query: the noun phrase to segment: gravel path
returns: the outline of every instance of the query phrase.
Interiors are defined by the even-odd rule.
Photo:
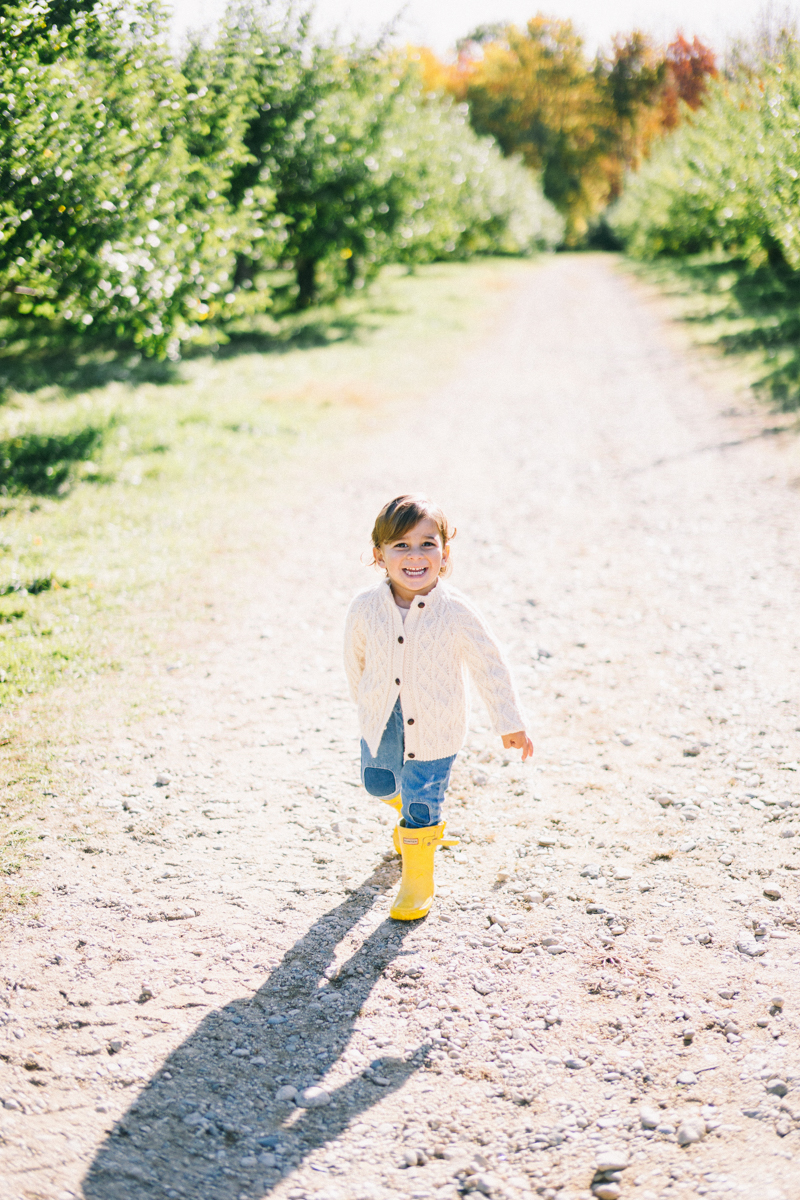
[[[168,686],[180,712],[127,727],[111,707],[71,760],[86,795],[72,835],[51,810],[38,918],[6,926],[0,971],[0,1168],[4,1198],[109,1200],[284,1200],[451,1200],[468,1191],[508,1200],[721,1197],[797,1200],[800,1141],[800,993],[798,613],[798,456],[790,435],[759,436],[772,418],[734,397],[693,358],[655,304],[605,257],[565,257],[535,265],[515,286],[504,315],[441,391],[287,470],[284,505],[237,534],[254,547],[250,575],[229,579],[230,603],[185,633]],[[403,927],[387,919],[399,867],[389,852],[390,813],[358,789],[355,724],[340,665],[341,623],[350,594],[373,577],[357,560],[380,503],[409,486],[433,492],[458,525],[454,581],[480,603],[511,651],[537,750],[532,768],[503,753],[478,712],[455,772],[448,815],[462,846],[438,855],[439,898],[428,920]]]

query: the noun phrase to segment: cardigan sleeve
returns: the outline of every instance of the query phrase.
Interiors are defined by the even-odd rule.
[[[460,597],[460,623],[463,660],[487,708],[494,733],[499,736],[519,732],[525,728],[525,722],[510,670],[500,645],[480,613]]]
[[[344,647],[344,662],[350,695],[354,702],[358,701],[359,684],[365,668],[366,631],[358,610],[356,600],[351,605],[346,617]]]

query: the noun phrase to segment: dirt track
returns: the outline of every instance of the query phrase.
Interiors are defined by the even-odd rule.
[[[586,256],[535,264],[510,296],[506,313],[447,386],[385,425],[288,469],[285,506],[264,519],[280,528],[277,551],[252,515],[253,572],[230,580],[230,604],[177,648],[170,687],[184,714],[99,734],[73,760],[88,790],[90,853],[59,839],[37,873],[41,920],[13,922],[4,935],[0,990],[2,1195],[33,1198],[240,1200],[382,1200],[386,1197],[455,1199],[459,1188],[502,1198],[614,1196],[800,1198],[800,993],[798,607],[799,460],[792,435],[758,436],[773,420],[705,376],[653,303],[606,258]],[[505,756],[479,715],[455,772],[448,817],[463,846],[439,855],[440,898],[428,921],[400,927],[386,916],[399,870],[389,851],[389,814],[357,788],[356,729],[340,666],[341,623],[349,596],[373,577],[357,560],[381,502],[410,487],[434,493],[458,526],[454,582],[478,601],[510,649],[537,750],[532,770]]]

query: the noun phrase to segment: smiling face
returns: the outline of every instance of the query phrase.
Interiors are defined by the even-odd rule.
[[[403,536],[392,542],[373,548],[375,561],[387,571],[395,596],[398,600],[410,602],[415,596],[428,593],[436,585],[442,566],[448,561],[450,546],[442,544],[442,536],[433,518],[424,518]]]

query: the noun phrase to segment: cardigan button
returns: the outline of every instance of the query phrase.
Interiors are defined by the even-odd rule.
[[[401,637],[398,637],[398,643],[402,644],[404,641],[404,640],[403,636],[399,636]]]
[[[423,608],[425,607],[425,603],[423,602],[419,602],[418,605],[419,608]]]
[[[415,758],[415,753],[411,752],[408,753],[408,758],[411,759]]]
[[[409,725],[413,725],[414,723],[414,718],[408,718],[407,722]]]
[[[395,680],[395,684],[399,686],[401,682],[400,678],[396,678]]]

